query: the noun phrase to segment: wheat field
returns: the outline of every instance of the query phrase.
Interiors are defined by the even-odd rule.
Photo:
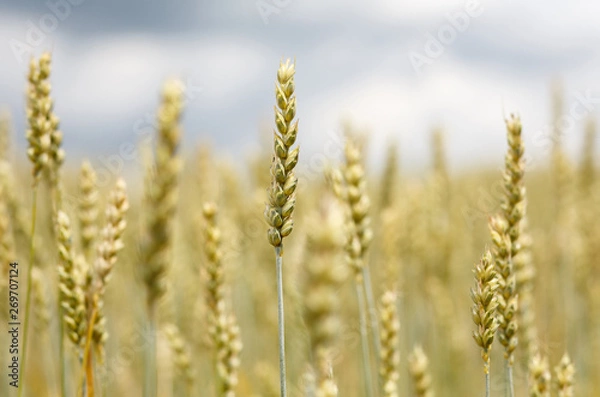
[[[302,158],[302,99],[295,96],[295,63],[288,60],[273,66],[275,115],[273,125],[255,156],[232,163],[206,143],[182,149],[183,85],[174,79],[163,84],[153,138],[141,145],[144,174],[111,175],[110,183],[100,183],[93,162],[73,163],[61,147],[71,134],[61,129],[51,90],[51,54],[44,53],[25,70],[27,131],[13,131],[10,114],[2,113],[0,124],[0,194],[1,320],[7,331],[18,300],[18,353],[8,349],[15,340],[9,332],[0,333],[1,396],[249,396],[595,396],[600,386],[600,190],[594,151],[596,128],[591,119],[582,133],[585,143],[576,159],[566,155],[557,126],[551,152],[544,165],[529,173],[519,114],[505,116],[506,157],[495,159],[496,168],[450,173],[442,130],[431,132],[431,168],[417,176],[403,172],[399,165],[398,142],[390,144],[381,173],[370,170],[366,156],[370,135],[346,123],[342,155],[314,173],[304,172],[309,159]],[[26,134],[28,149],[14,147],[15,134]],[[556,121],[562,112],[560,93],[555,93]],[[11,377],[14,357],[19,361],[19,378]],[[18,290],[11,273],[18,267]],[[17,301],[8,296],[12,290],[19,292]]]

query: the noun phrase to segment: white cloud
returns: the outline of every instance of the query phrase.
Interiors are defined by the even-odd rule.
[[[72,116],[75,112],[79,117],[93,119],[133,117],[157,102],[160,88],[164,80],[169,77],[178,77],[202,89],[201,98],[203,108],[208,110],[233,105],[251,92],[255,81],[254,77],[264,72],[268,52],[259,45],[232,37],[215,37],[203,39],[158,38],[136,35],[121,36],[115,37],[100,37],[85,47],[71,47],[72,42],[62,39],[54,50],[54,72],[52,78],[59,109],[64,116]]]
[[[547,91],[544,82],[529,82],[484,69],[477,69],[448,57],[422,79],[417,80],[412,76],[400,76],[396,74],[379,73],[326,92],[322,92],[316,97],[303,99],[308,103],[301,107],[303,140],[311,152],[321,152],[329,136],[324,132],[338,129],[341,120],[348,119],[371,132],[371,147],[377,161],[390,136],[398,136],[404,159],[423,165],[429,157],[429,134],[432,127],[441,126],[445,129],[451,158],[458,165],[471,163],[489,158],[489,154],[496,154],[501,159],[504,142],[503,117],[513,110],[522,115],[527,128],[539,128],[547,119],[546,99]]]

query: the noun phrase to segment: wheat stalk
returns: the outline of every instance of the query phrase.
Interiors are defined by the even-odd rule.
[[[164,278],[169,267],[172,242],[172,224],[176,209],[177,193],[177,179],[181,165],[177,153],[181,136],[180,121],[183,105],[182,83],[175,80],[171,80],[164,84],[162,95],[162,102],[157,114],[158,132],[153,168],[148,171],[145,189],[148,214],[145,233],[141,242],[141,268],[147,292],[148,332],[152,340],[147,345],[146,352],[144,389],[146,397],[155,397],[157,392],[156,339],[156,308],[158,299],[165,294],[166,287]]]
[[[297,180],[293,171],[298,161],[299,147],[291,149],[296,140],[298,129],[298,120],[294,121],[296,113],[296,104],[294,76],[295,72],[295,64],[288,59],[285,63],[281,62],[277,73],[275,118],[276,130],[274,134],[274,154],[271,167],[271,184],[268,192],[269,200],[264,213],[265,218],[269,226],[267,235],[269,243],[275,248],[278,298],[278,320],[280,379],[281,397],[287,396],[285,352],[285,335],[282,268],[283,264],[283,239],[292,232],[294,223],[292,217],[295,206],[295,195]]]
[[[342,170],[332,170],[330,177],[334,193],[346,205],[348,210],[346,251],[348,263],[354,272],[359,311],[359,324],[361,331],[361,341],[364,378],[366,395],[371,396],[373,392],[371,368],[371,355],[369,347],[367,323],[370,317],[373,336],[373,347],[376,351],[380,351],[379,333],[370,278],[370,274],[366,259],[367,252],[373,237],[369,212],[371,204],[366,191],[366,179],[362,159],[361,146],[356,137],[348,135],[346,139],[345,150],[345,163]]]
[[[8,194],[8,188],[6,180],[6,173],[8,170],[4,166],[5,164],[0,163],[0,262],[0,270],[2,273],[0,276],[0,289],[9,287],[8,286],[9,264],[16,260],[16,250],[12,225],[9,211]]]
[[[30,237],[30,257],[27,275],[27,287],[25,301],[25,309],[23,337],[23,345],[21,362],[22,373],[17,396],[22,397],[25,381],[29,325],[33,269],[34,265],[35,249],[34,243],[37,208],[37,187],[41,172],[48,165],[52,130],[56,128],[57,120],[53,118],[51,113],[53,104],[50,94],[50,86],[49,81],[51,57],[49,53],[44,53],[37,62],[32,58],[29,65],[27,97],[27,114],[28,128],[26,135],[29,145],[27,154],[33,166],[32,171],[33,180],[32,199],[32,219]]]
[[[501,206],[501,214],[491,218],[489,223],[490,231],[494,245],[493,251],[496,271],[498,278],[498,296],[499,332],[498,339],[505,349],[506,377],[507,393],[510,397],[514,397],[514,388],[512,371],[514,362],[514,351],[518,343],[517,336],[518,325],[517,320],[518,300],[514,259],[519,253],[520,245],[519,240],[522,226],[521,221],[525,214],[525,189],[523,180],[524,170],[524,147],[521,135],[522,128],[520,118],[512,114],[506,122],[508,149],[505,159],[505,169],[503,174],[504,194]]]

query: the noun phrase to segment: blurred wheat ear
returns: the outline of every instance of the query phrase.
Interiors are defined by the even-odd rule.
[[[146,203],[146,228],[140,245],[141,257],[140,266],[147,292],[146,303],[148,319],[148,333],[153,340],[147,344],[144,377],[144,396],[149,397],[156,397],[157,393],[156,338],[157,302],[165,294],[166,286],[164,278],[169,267],[172,244],[172,225],[175,213],[177,200],[177,181],[181,165],[178,155],[178,149],[181,136],[180,120],[183,107],[183,84],[176,80],[170,80],[165,83],[162,93],[162,101],[157,114],[158,128],[157,139],[152,168],[147,170],[147,176],[145,189]]]

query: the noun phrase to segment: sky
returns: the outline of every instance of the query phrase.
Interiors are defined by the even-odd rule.
[[[545,162],[551,138],[551,84],[558,81],[564,90],[563,139],[574,157],[581,147],[583,125],[588,117],[597,118],[600,105],[600,4],[590,1],[448,1],[262,0],[221,1],[187,0],[160,1],[148,0],[0,0],[0,107],[7,107],[13,115],[20,149],[25,147],[24,89],[29,58],[49,49],[53,53],[52,94],[65,138],[68,162],[75,166],[85,156],[98,166],[119,166],[122,147],[135,144],[151,127],[162,84],[169,77],[179,77],[187,88],[184,147],[190,151],[198,142],[210,142],[222,155],[242,159],[264,142],[264,132],[272,129],[275,77],[279,62],[284,57],[295,58],[301,161],[310,167],[339,154],[341,125],[345,120],[370,133],[369,162],[377,168],[391,140],[398,142],[402,169],[419,170],[430,165],[430,132],[436,126],[444,129],[449,161],[454,169],[468,169],[483,164],[501,167],[505,147],[504,118],[514,111],[522,117],[526,145],[532,166]]]

